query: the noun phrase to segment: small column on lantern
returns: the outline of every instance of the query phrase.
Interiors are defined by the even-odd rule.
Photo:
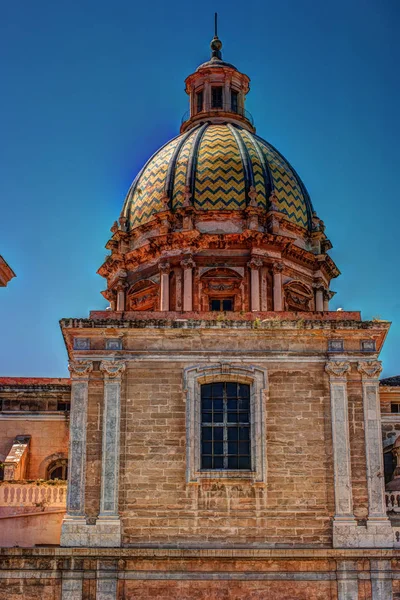
[[[160,311],[169,311],[169,281],[170,265],[167,261],[159,264],[159,268],[161,275],[161,286]]]
[[[317,283],[313,286],[315,290],[315,310],[318,312],[322,312],[324,309],[324,295],[325,289],[322,283]]]
[[[325,289],[323,293],[323,308],[324,312],[328,312],[329,310],[329,302],[335,294],[336,293]]]
[[[195,263],[190,255],[189,256],[181,261],[181,265],[184,271],[183,281],[184,285],[183,290],[183,311],[193,311],[193,270],[195,267]]]
[[[126,271],[120,271],[118,274],[118,281],[115,287],[117,294],[116,310],[122,313],[125,309],[125,290],[127,286],[127,282],[126,281],[127,275]]]
[[[251,271],[251,311],[260,311],[260,270],[263,265],[262,259],[256,257],[252,257],[248,264]]]
[[[283,263],[273,263],[273,291],[274,307],[274,311],[283,311],[282,285],[282,279]]]

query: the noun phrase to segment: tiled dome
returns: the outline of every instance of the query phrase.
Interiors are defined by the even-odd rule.
[[[255,197],[257,205],[268,211],[270,192],[275,191],[277,209],[288,221],[307,229],[311,229],[312,204],[304,185],[290,164],[273,146],[241,126],[233,123],[206,123],[198,125],[167,143],[151,157],[135,179],[127,195],[122,213],[128,220],[128,227],[131,229],[149,222],[155,214],[168,208],[172,211],[189,203],[197,210],[208,211],[233,211],[245,209],[251,197]]]

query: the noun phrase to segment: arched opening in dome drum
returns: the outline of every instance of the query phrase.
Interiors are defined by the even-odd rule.
[[[237,271],[227,268],[211,268],[203,274],[200,281],[201,289],[200,298],[201,306],[201,310],[214,312],[237,311],[242,310],[243,304],[243,278]]]

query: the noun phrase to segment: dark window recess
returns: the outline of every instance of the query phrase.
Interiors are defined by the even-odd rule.
[[[200,112],[202,112],[203,108],[203,91],[201,91],[196,94],[196,107],[197,113]]]
[[[400,413],[400,404],[396,403],[391,403],[391,413]]]
[[[70,410],[70,402],[66,401],[57,401],[57,411],[69,412]]]
[[[237,113],[238,111],[238,99],[239,95],[238,92],[234,91],[231,91],[231,111]]]
[[[67,480],[68,476],[68,462],[65,458],[54,462],[49,465],[47,472],[47,479],[50,480],[58,479],[61,480]]]
[[[222,108],[223,106],[223,88],[221,87],[212,87],[212,108]]]
[[[251,470],[250,431],[250,385],[233,382],[217,383],[203,384],[201,388],[201,468],[205,470]]]
[[[224,299],[220,299],[216,298],[218,299],[210,299],[210,311],[233,311],[234,304],[234,300],[231,298]]]
[[[385,484],[389,483],[392,479],[394,471],[396,467],[396,462],[395,458],[392,453],[393,452],[388,452],[384,453],[384,468]]]
[[[0,398],[0,411],[3,411],[3,400],[4,399]]]

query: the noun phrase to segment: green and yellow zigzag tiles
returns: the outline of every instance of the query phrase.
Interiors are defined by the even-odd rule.
[[[134,206],[131,212],[131,226],[134,227],[137,225],[142,224],[150,220],[151,216],[155,213],[161,211],[163,207],[162,198],[164,194],[165,182],[169,161],[180,138],[176,138],[156,154],[147,166],[141,177],[138,180],[134,194]]]
[[[278,201],[278,209],[286,215],[291,221],[304,227],[307,227],[308,220],[306,206],[302,191],[288,163],[283,161],[279,155],[275,152],[265,143],[260,143],[259,145],[269,166],[273,181]]]
[[[232,133],[226,125],[210,125],[206,130],[201,140],[198,153],[194,191],[194,207],[204,210],[239,210],[245,208],[246,204],[245,197],[245,191],[244,172],[239,149]]]
[[[206,128],[199,144],[193,186],[195,208],[203,210],[240,210],[246,207],[246,186],[245,175],[239,148],[232,132],[226,124],[209,124]],[[266,142],[255,137],[245,129],[237,129],[247,149],[251,160],[258,203],[260,207],[265,208],[268,201],[263,169],[255,143],[260,150],[271,175],[278,200],[278,208],[290,221],[304,227],[308,227],[307,202],[298,179],[287,162]],[[164,208],[162,199],[165,194],[166,180],[169,163],[182,136],[179,136],[166,145],[152,158],[127,198],[125,209],[130,218],[130,227],[148,222],[154,213],[158,212]],[[189,162],[197,130],[193,130],[181,148],[177,157],[171,201],[171,206],[174,210],[183,204]]]

